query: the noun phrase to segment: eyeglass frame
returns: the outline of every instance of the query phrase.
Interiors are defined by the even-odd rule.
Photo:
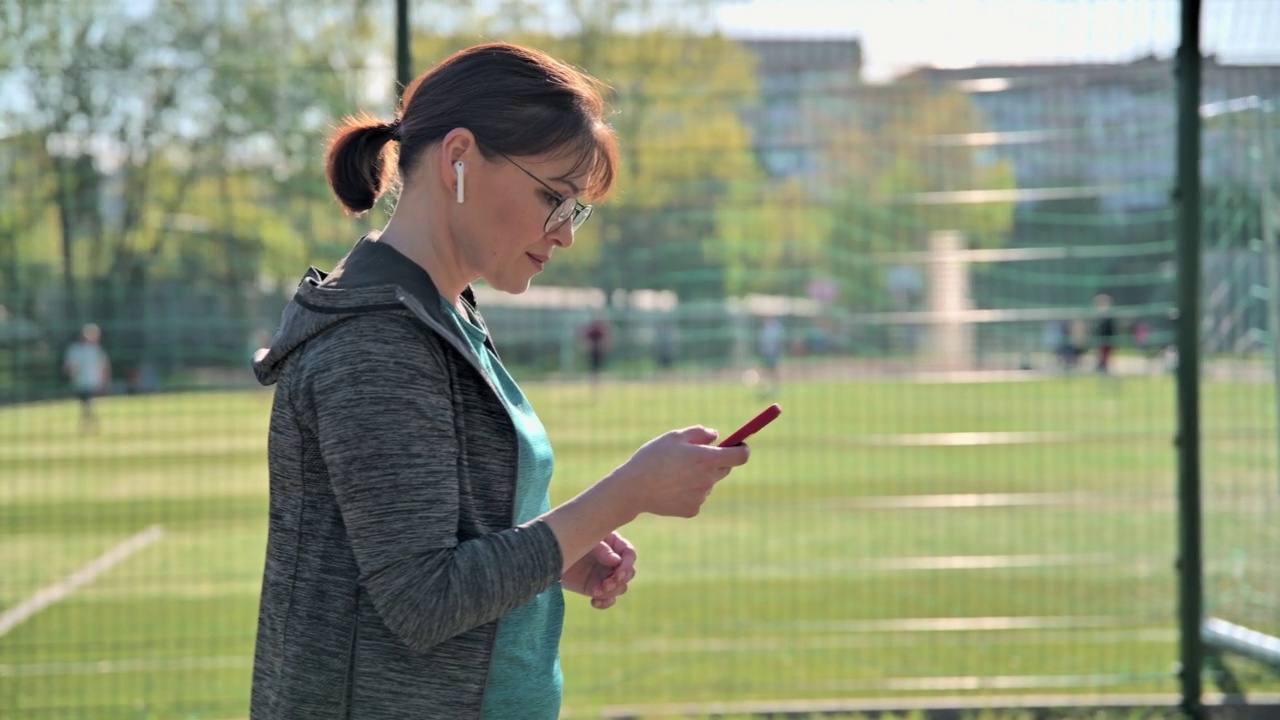
[[[567,222],[571,223],[571,231],[576,232],[592,213],[593,205],[583,204],[575,197],[564,195],[537,176],[503,153],[494,150],[494,152],[509,162],[538,183],[558,199],[556,207],[552,209],[544,223],[544,233],[551,233],[558,229]],[[552,224],[558,212],[563,212],[569,200],[573,200],[574,205],[570,212],[569,216]]]

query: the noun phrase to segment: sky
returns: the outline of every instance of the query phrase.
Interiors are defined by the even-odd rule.
[[[918,65],[953,66],[1050,62],[1120,62],[1153,53],[1167,58],[1177,47],[1179,34],[1179,4],[1177,0],[725,0],[715,10],[717,25],[732,36],[859,38],[863,46],[865,78],[877,82]],[[1223,62],[1280,63],[1280,0],[1202,0],[1202,47]]]

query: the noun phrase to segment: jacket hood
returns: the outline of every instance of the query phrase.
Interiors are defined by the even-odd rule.
[[[361,239],[330,273],[312,267],[304,274],[292,299],[285,308],[278,328],[269,346],[255,351],[252,362],[254,372],[261,385],[273,385],[287,359],[308,341],[335,325],[365,313],[408,310],[437,332],[451,339],[454,334],[441,306],[440,295],[429,275],[424,269],[387,244],[377,241],[377,234],[373,233]],[[474,296],[468,287],[462,296],[474,306]]]

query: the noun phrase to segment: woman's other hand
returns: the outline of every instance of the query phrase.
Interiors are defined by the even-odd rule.
[[[602,610],[613,606],[619,597],[627,592],[629,582],[635,575],[636,552],[631,543],[614,531],[567,570],[562,576],[562,587],[592,598],[592,606]]]

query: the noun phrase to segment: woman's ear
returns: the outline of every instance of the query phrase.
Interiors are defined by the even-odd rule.
[[[465,128],[454,128],[442,139],[439,158],[440,164],[441,180],[445,187],[454,189],[457,202],[461,204],[465,198],[465,174],[468,164],[478,153],[477,144],[473,134]]]

